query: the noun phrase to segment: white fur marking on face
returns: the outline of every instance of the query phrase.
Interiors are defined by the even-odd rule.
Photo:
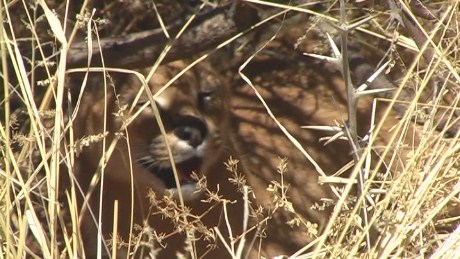
[[[191,146],[184,141],[180,140],[175,144],[174,148],[173,146],[174,154],[174,159],[176,163],[179,163],[187,160],[193,157],[197,156],[197,151]]]
[[[199,157],[204,157],[205,151],[207,144],[207,140],[206,140],[196,148],[196,156]]]
[[[159,96],[155,98],[155,100],[161,108],[166,109],[168,109],[170,104],[169,100],[167,100],[169,99],[161,96]]]
[[[186,141],[180,140],[175,144],[174,148],[174,159],[176,163],[179,163],[187,160],[193,157],[197,157],[200,158],[204,157],[207,141],[205,141],[196,148],[194,148],[187,143]]]

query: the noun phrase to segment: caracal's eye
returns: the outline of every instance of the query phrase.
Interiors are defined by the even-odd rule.
[[[140,109],[145,110],[148,106],[149,108],[149,101],[147,100],[138,100],[135,104],[135,110],[142,110]]]
[[[199,109],[205,109],[209,106],[213,99],[215,95],[215,91],[211,90],[203,90],[198,93],[198,105]]]
[[[134,105],[138,108],[140,108],[147,104],[149,101],[147,100],[140,100]]]
[[[142,109],[144,111],[153,111],[151,109],[150,101],[147,99],[139,99],[135,105],[135,109],[140,110]],[[161,110],[161,108],[162,108],[158,102],[155,102],[158,109]]]

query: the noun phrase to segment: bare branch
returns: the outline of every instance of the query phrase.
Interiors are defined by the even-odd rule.
[[[217,7],[212,10],[199,15],[191,25],[191,28],[186,31],[182,36],[172,42],[172,47],[165,60],[170,61],[187,58],[202,51],[208,50],[214,48],[227,39],[257,23],[258,20],[257,11],[238,2],[232,2],[232,4],[227,4]],[[97,42],[93,42],[91,62],[90,66],[99,66],[101,63],[100,58],[101,52],[103,53],[105,65],[110,67],[131,68],[139,68],[152,65],[169,41],[165,36],[161,28],[143,32],[133,33],[121,36],[107,38]],[[69,52],[68,67],[72,68],[79,67],[87,67],[88,55],[87,43],[81,42],[71,46]],[[183,24],[175,24],[167,28],[169,34],[175,35],[181,28]]]

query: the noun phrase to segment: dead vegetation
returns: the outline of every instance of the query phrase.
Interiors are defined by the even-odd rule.
[[[458,159],[458,73],[457,64],[458,6],[456,1],[332,1],[328,2],[300,1],[275,3],[266,1],[106,1],[4,1],[0,3],[0,35],[3,90],[0,96],[0,153],[1,208],[0,227],[1,251],[5,258],[33,258],[84,257],[95,258],[97,254],[107,257],[202,257],[263,258],[357,257],[452,258],[458,253],[459,182]],[[203,193],[198,200],[190,202],[171,198],[168,194],[143,191],[136,193],[152,204],[142,213],[133,211],[125,185],[111,182],[109,190],[118,190],[110,204],[113,218],[100,229],[88,230],[81,221],[86,204],[81,203],[86,194],[77,181],[81,153],[98,143],[126,138],[119,132],[99,132],[81,137],[77,130],[85,120],[75,120],[77,107],[94,104],[90,100],[109,101],[114,113],[122,114],[128,111],[119,101],[118,91],[128,74],[144,80],[157,76],[156,68],[174,60],[184,60],[201,84],[213,79],[200,72],[200,65],[210,66],[219,73],[228,95],[223,101],[230,114],[222,117],[221,154],[212,157],[215,163],[204,178],[196,176]],[[137,214],[142,220],[123,221],[127,216]],[[101,88],[113,94],[114,99],[107,99]],[[96,253],[88,253],[88,244],[97,247]],[[151,68],[147,74],[139,74],[140,69]],[[111,234],[123,232],[132,233],[128,236]],[[105,180],[95,178],[94,186]],[[100,77],[90,75],[104,72]]]

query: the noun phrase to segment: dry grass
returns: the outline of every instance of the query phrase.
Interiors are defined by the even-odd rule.
[[[267,6],[279,17],[287,10],[311,15],[317,27],[342,27],[341,42],[346,42],[347,34],[356,29],[363,38],[385,40],[391,47],[386,58],[402,75],[393,99],[375,98],[372,109],[386,109],[385,115],[373,118],[369,132],[364,138],[357,133],[356,104],[363,95],[375,94],[375,89],[358,88],[348,85],[348,127],[327,127],[319,124],[315,129],[326,129],[332,131],[332,139],[348,138],[354,158],[349,165],[351,173],[348,179],[328,176],[317,164],[317,170],[324,184],[342,182],[341,188],[331,186],[337,196],[333,213],[324,233],[318,233],[314,225],[297,217],[291,224],[294,228],[299,224],[306,226],[317,239],[310,245],[289,256],[293,258],[341,258],[345,257],[378,258],[394,257],[409,258],[454,258],[459,254],[460,238],[458,227],[460,180],[458,160],[460,145],[458,131],[448,132],[449,126],[458,124],[459,77],[457,68],[458,30],[459,13],[456,1],[434,1],[433,5],[445,10],[440,21],[430,21],[420,25],[426,35],[432,40],[419,49],[413,40],[398,33],[398,27],[381,16],[389,18],[390,10],[379,10],[377,19],[368,20],[366,15],[351,21],[355,27],[343,27],[350,22],[350,14],[330,11],[321,14],[302,8],[249,0],[248,4]],[[62,24],[62,17],[57,18],[43,0],[35,8],[45,11],[39,18],[28,12],[27,20],[19,21],[10,10],[21,10],[18,5],[27,5],[26,1],[1,1],[0,6],[0,37],[3,89],[0,111],[0,214],[0,257],[5,258],[22,258],[32,250],[40,251],[44,258],[57,258],[61,255],[58,247],[65,250],[65,257],[81,257],[81,238],[79,234],[76,198],[78,187],[72,184],[69,193],[60,193],[62,175],[72,178],[72,168],[75,158],[75,140],[64,141],[63,136],[72,133],[72,126],[64,111],[67,95],[65,87],[66,67],[66,52],[69,41],[65,32],[71,30],[70,24]],[[235,238],[226,237],[218,228],[211,229],[200,222],[201,215],[192,215],[181,200],[180,205],[174,201],[152,195],[152,204],[167,219],[184,228],[190,238],[198,233],[210,240],[220,240],[232,258],[245,257],[245,247],[257,247],[257,240],[242,235]],[[227,165],[236,188],[241,189],[245,203],[241,224],[245,233],[256,230],[265,223],[269,224],[269,217],[258,219],[260,225],[254,226],[248,223],[260,209],[250,202],[251,189],[239,174],[235,160],[229,160]],[[283,181],[286,160],[282,160],[271,185],[266,187],[273,197],[273,207],[296,213],[285,193],[287,188]],[[24,41],[43,52],[42,32],[48,30],[60,51],[59,58],[47,59],[23,53],[19,43]],[[264,105],[267,111],[298,149],[314,163],[306,148],[296,141],[271,112],[270,106]],[[399,121],[388,132],[385,126],[392,114],[392,106],[405,107]],[[322,58],[337,63],[348,83],[349,71],[339,52],[331,59]],[[208,191],[209,200],[222,205],[225,213],[230,200]],[[261,46],[240,68],[241,75],[257,94],[257,89],[241,70],[265,47]],[[47,77],[39,82],[29,64],[43,67]],[[150,240],[162,240],[164,236],[139,226]],[[410,100],[397,100],[406,88],[416,93]],[[64,212],[58,201],[63,198],[74,211]],[[192,240],[188,248],[189,256],[198,258]],[[431,61],[422,55],[425,49],[431,49],[434,53]],[[225,216],[225,229],[231,235],[233,226]],[[414,59],[401,67],[401,61],[406,59],[404,50]],[[385,138],[387,146],[375,144],[379,138]],[[139,247],[152,245],[134,238]],[[27,28],[20,32],[12,28],[19,24]],[[29,239],[36,239],[35,247],[27,247]],[[87,29],[96,25],[90,18]],[[35,31],[35,26],[41,26],[41,31]],[[29,35],[33,40],[24,37],[17,35]],[[16,104],[9,97],[14,94]],[[334,8],[340,10],[338,3]]]

